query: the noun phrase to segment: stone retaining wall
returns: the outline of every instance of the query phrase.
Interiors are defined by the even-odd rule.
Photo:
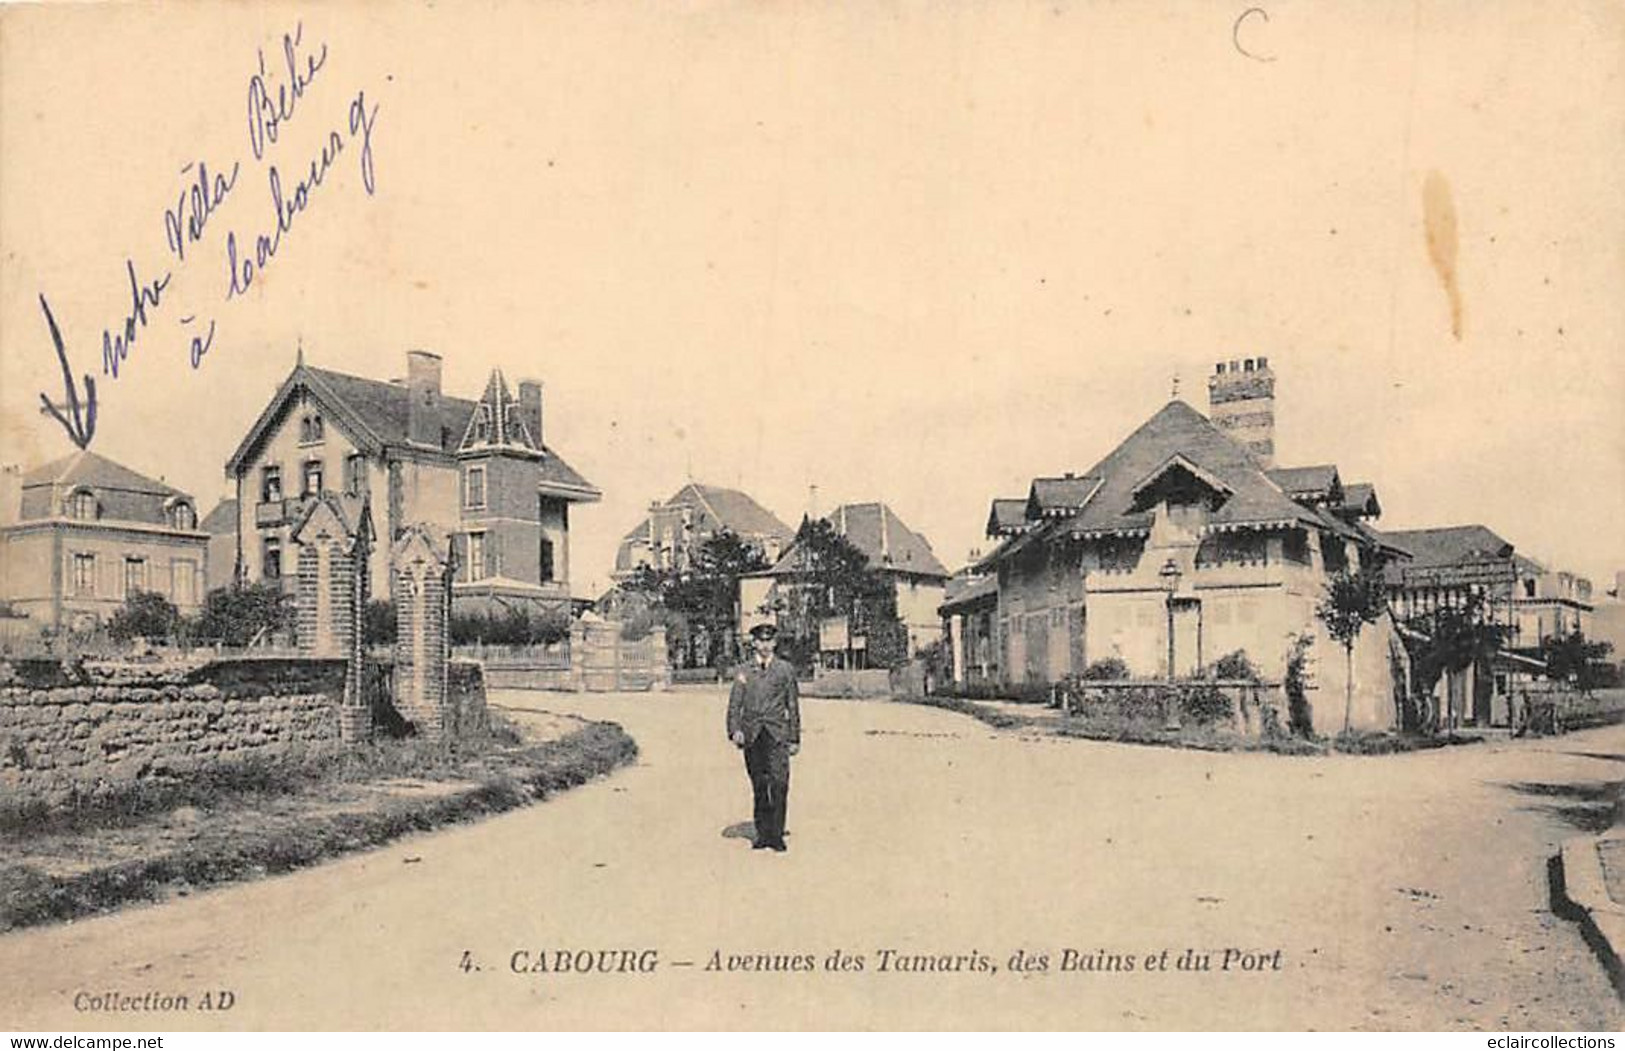
[[[76,792],[91,793],[131,782],[174,780],[207,765],[236,762],[250,757],[333,751],[340,749],[339,711],[344,692],[345,664],[343,660],[233,659],[210,662],[112,663],[0,662],[0,793],[60,798]]]

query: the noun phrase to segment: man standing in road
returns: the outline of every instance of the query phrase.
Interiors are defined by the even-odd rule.
[[[750,630],[753,656],[737,671],[730,695],[727,717],[727,730],[732,743],[743,751],[754,797],[755,849],[787,850],[784,840],[790,760],[799,751],[800,725],[798,690],[795,669],[789,662],[775,656],[776,626],[762,623]]]

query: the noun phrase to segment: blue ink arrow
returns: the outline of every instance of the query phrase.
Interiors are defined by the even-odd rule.
[[[87,449],[94,435],[97,411],[95,380],[88,374],[83,376],[85,388],[83,405],[74,382],[60,331],[44,295],[40,294],[39,298],[52,338],[62,371],[65,390],[65,401],[62,407],[52,403],[45,393],[40,394],[43,410],[59,422],[73,442],[81,449]]]

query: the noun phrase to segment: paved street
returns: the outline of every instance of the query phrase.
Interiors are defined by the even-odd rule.
[[[749,793],[741,762],[722,737],[722,695],[685,692],[631,697],[509,693],[495,699],[518,710],[572,711],[621,721],[643,748],[639,765],[524,811],[410,840],[316,869],[86,922],[0,938],[0,1028],[591,1028],[624,1027],[819,1028],[955,1027],[1615,1030],[1625,1017],[1577,929],[1549,914],[1545,861],[1575,828],[1562,785],[1625,780],[1625,728],[1384,758],[1295,758],[1200,753],[1000,734],[962,716],[913,706],[851,701],[804,701],[804,749],[793,770],[788,855],[748,850]],[[74,1011],[76,992],[197,995],[207,988],[234,992],[231,1012],[139,1015]],[[616,973],[512,973],[510,962],[554,964],[559,950],[658,950],[654,972],[637,973],[637,955],[602,958]],[[880,970],[881,951],[938,957],[936,972]],[[814,970],[706,971],[713,951],[764,967],[811,962]],[[1132,955],[1135,971],[1059,969],[1066,951],[1095,963]],[[1048,956],[1049,970],[1018,975],[1007,966],[1014,952]],[[864,957],[863,972],[823,969],[836,950]],[[1186,949],[1211,956],[1211,971],[1177,970]],[[480,971],[458,968],[466,950]]]

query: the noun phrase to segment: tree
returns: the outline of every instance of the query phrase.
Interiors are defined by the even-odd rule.
[[[1381,573],[1367,568],[1353,574],[1344,569],[1328,582],[1325,595],[1316,608],[1316,616],[1326,628],[1328,635],[1344,648],[1346,661],[1345,733],[1350,729],[1354,685],[1353,648],[1364,626],[1377,621],[1387,609],[1385,583]]]
[[[1589,641],[1579,629],[1565,635],[1547,637],[1541,641],[1540,656],[1547,666],[1547,678],[1555,680],[1574,683],[1578,689],[1588,692],[1605,684],[1607,680],[1605,667],[1607,659],[1613,648],[1608,641]]]
[[[761,550],[725,529],[700,544],[691,564],[681,569],[655,569],[644,565],[620,585],[628,619],[666,626],[668,648],[674,663],[680,666],[714,666],[734,660],[738,621],[736,608],[740,577],[769,568]]]
[[[788,593],[783,613],[800,652],[819,652],[818,637],[823,620],[844,616],[849,626],[848,644],[854,634],[864,636],[874,663],[890,666],[904,662],[908,658],[906,630],[897,615],[895,590],[884,574],[869,565],[867,556],[825,520],[804,518],[797,535],[791,561]]]
[[[293,620],[293,599],[275,583],[261,582],[216,589],[205,595],[204,608],[199,616],[197,632],[200,640],[232,646],[246,646],[268,635],[286,632],[291,628]]]
[[[174,635],[180,619],[177,607],[166,597],[156,592],[136,590],[129,594],[124,605],[115,612],[107,623],[108,636],[120,642],[139,637],[147,639],[165,639]]]

